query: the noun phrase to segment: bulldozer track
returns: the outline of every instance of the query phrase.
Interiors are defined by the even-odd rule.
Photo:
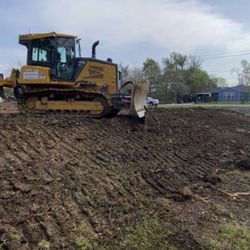
[[[19,99],[18,104],[18,108],[21,113],[44,114],[52,113],[55,115],[59,115],[63,116],[68,114],[78,116],[82,116],[82,115],[86,116],[99,118],[104,116],[111,112],[111,106],[110,108],[108,102],[105,97],[105,96],[100,93],[91,91],[70,89],[60,89],[51,88],[47,89],[38,90],[40,89],[32,90],[28,90],[24,95],[23,93],[22,99]],[[45,97],[48,98],[48,102],[53,101],[65,101],[69,103],[74,103],[81,101],[91,102],[96,100],[97,102],[101,102],[103,106],[103,112],[99,114],[95,114],[90,112],[86,110],[72,109],[74,110],[66,110],[52,109],[48,108],[41,110],[34,108],[28,108],[25,101],[34,98],[40,100]]]

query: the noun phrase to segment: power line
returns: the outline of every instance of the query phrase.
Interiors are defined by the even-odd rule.
[[[235,57],[245,55],[250,55],[250,52],[246,53],[242,53],[236,54],[227,55],[227,54],[219,56],[202,57],[200,58],[204,60],[217,59],[232,57]]]
[[[220,70],[222,71],[216,70],[206,70],[207,72],[214,73],[234,73],[230,70],[226,70],[224,71]]]
[[[210,57],[214,57],[228,55],[242,53],[246,52],[250,52],[250,49],[246,49],[248,50],[234,51],[224,53],[220,53],[212,55],[207,55],[209,54],[205,55],[201,55],[200,57],[205,57],[203,58]]]

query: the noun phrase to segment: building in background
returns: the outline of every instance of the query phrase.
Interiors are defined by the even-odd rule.
[[[221,102],[240,102],[242,103],[250,101],[250,86],[242,85],[236,85],[238,86],[231,87],[221,88],[218,93],[218,101]]]
[[[196,98],[197,102],[217,102],[218,100],[219,92],[221,88],[215,88],[213,89],[209,89],[201,91],[197,93],[196,94]]]
[[[238,86],[231,87],[217,88],[209,90],[204,90],[197,93],[195,95],[196,102],[227,102],[243,103],[250,102],[250,86],[242,85],[236,85]]]

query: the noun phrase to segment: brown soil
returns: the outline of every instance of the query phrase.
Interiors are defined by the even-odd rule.
[[[38,249],[39,244],[43,239],[51,243],[51,249],[76,249],[75,239],[79,225],[84,222],[88,224],[98,236],[98,243],[107,244],[119,239],[124,224],[139,223],[145,218],[156,217],[164,224],[172,225],[174,229],[168,237],[168,241],[178,249],[207,249],[207,236],[216,232],[220,224],[234,220],[250,226],[250,217],[249,213],[250,199],[247,194],[250,190],[250,175],[247,166],[243,171],[239,162],[250,162],[250,118],[233,112],[208,109],[153,109],[148,111],[145,123],[123,117],[117,117],[110,119],[91,119],[77,115],[53,114],[0,114],[0,156],[0,248],[7,249]],[[241,192],[238,196],[232,194]]]

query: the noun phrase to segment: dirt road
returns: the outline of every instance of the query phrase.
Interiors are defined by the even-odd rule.
[[[122,249],[115,244],[124,236],[124,225],[139,224],[150,218],[154,218],[170,230],[165,240],[177,249],[208,249],[208,238],[216,233],[220,224],[234,220],[250,227],[249,205],[250,200],[248,195],[229,196],[237,192],[250,192],[250,175],[247,168],[239,168],[242,160],[247,162],[250,157],[250,119],[234,112],[200,108],[202,109],[153,109],[148,112],[145,123],[123,117],[97,120],[76,115],[48,114],[0,114],[0,156],[0,246],[4,249],[77,249],[80,245],[82,225],[86,225],[97,249],[103,245],[108,249]],[[85,231],[83,236],[87,238]]]

